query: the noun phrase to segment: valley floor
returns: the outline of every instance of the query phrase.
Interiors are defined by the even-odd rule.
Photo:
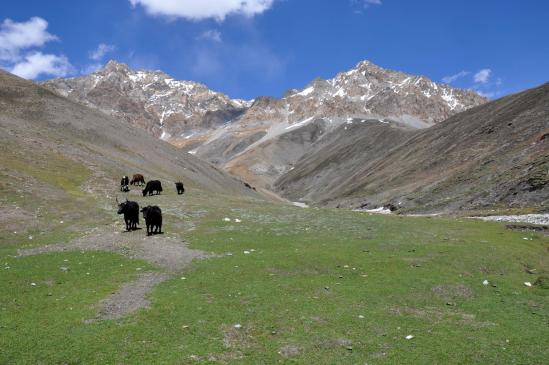
[[[117,216],[111,201],[98,196],[80,217],[53,211],[38,213],[38,226],[22,217],[41,208],[25,198],[26,194],[4,194],[1,203],[23,213],[6,218],[0,234],[0,364],[191,364],[224,363],[261,364],[284,363],[321,364],[544,364],[549,356],[547,337],[549,326],[549,238],[537,232],[507,230],[504,223],[439,217],[412,217],[386,216],[339,210],[303,208],[225,197],[190,189],[182,198],[170,190],[159,196],[143,198],[134,190],[129,195],[142,205],[154,203],[162,207],[165,215],[164,235],[146,238],[144,229],[124,234],[121,216]],[[68,211],[77,210],[67,200],[56,203]]]

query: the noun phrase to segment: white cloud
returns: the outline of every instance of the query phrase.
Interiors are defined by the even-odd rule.
[[[468,71],[462,71],[453,75],[443,77],[442,80],[445,83],[449,84],[453,82],[470,74],[470,72]]]
[[[194,20],[201,20],[211,18],[222,21],[229,15],[243,15],[249,17],[262,13],[271,8],[275,0],[217,0],[213,1],[197,0],[129,0],[133,7],[142,6],[148,14],[159,16],[176,17]]]
[[[362,7],[363,8],[367,8],[371,6],[372,5],[382,5],[382,1],[380,0],[351,0],[351,4],[357,6],[357,5]]]
[[[7,61],[15,61],[20,58],[20,52],[25,49],[42,46],[49,41],[56,40],[57,37],[47,32],[48,22],[40,17],[32,17],[29,21],[17,23],[10,19],[5,19],[0,25],[0,60]]]
[[[480,95],[492,99],[497,98],[505,93],[502,89],[503,81],[500,77],[494,79],[494,75],[492,70],[488,68],[484,68],[473,74],[469,71],[464,71],[442,78],[442,81],[449,84],[457,80],[472,74],[472,81],[468,76],[469,83],[471,83],[469,89],[474,91]]]
[[[80,71],[81,74],[86,75],[93,73],[99,70],[103,67],[103,64],[101,63],[91,63],[93,64],[89,64],[83,67]]]
[[[485,84],[488,83],[489,80],[492,73],[492,70],[487,68],[479,71],[474,75],[474,79],[475,83]]]
[[[493,73],[491,69],[486,68],[479,71],[473,76],[474,82],[473,88],[479,95],[484,96],[488,98],[493,99],[497,98],[505,94],[505,90],[503,88],[503,80],[499,77],[495,78]]]
[[[14,74],[27,79],[34,79],[43,74],[51,75],[59,77],[68,75],[72,71],[72,67],[68,60],[65,56],[58,56],[50,54],[44,54],[40,52],[36,52],[25,56],[23,60],[12,67],[11,72]]]
[[[484,91],[476,89],[473,89],[475,92],[481,96],[491,99],[495,98],[499,94],[498,92]]]
[[[100,43],[96,49],[89,54],[90,59],[97,61],[102,60],[105,56],[107,54],[113,52],[117,49],[115,45],[109,45],[104,43]]]
[[[221,43],[222,41],[221,33],[219,31],[215,30],[210,30],[203,32],[199,37],[198,35],[197,39],[202,40],[208,40]]]
[[[362,0],[363,5],[366,7],[370,6],[371,5],[381,5],[382,3],[382,1],[380,0]]]
[[[42,75],[59,76],[65,76],[72,72],[73,67],[65,56],[61,55],[47,54],[37,51],[37,48],[42,48],[46,43],[59,39],[54,35],[50,34],[47,30],[48,22],[42,18],[38,17],[32,17],[28,21],[22,22],[15,22],[10,19],[5,19],[0,25],[0,67],[9,71],[14,74],[27,79],[33,79]]]

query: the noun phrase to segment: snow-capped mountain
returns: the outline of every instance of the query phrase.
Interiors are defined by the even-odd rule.
[[[148,130],[153,134],[163,139],[168,139],[197,128],[213,128],[240,113],[252,103],[242,100],[232,100],[224,94],[210,90],[205,85],[191,81],[178,81],[160,71],[131,70],[127,65],[111,61],[103,68],[87,76],[64,79],[55,79],[44,82],[42,85],[61,95],[101,110],[118,118],[126,120]]]
[[[235,121],[215,131],[192,152],[221,165],[233,174],[244,177],[260,186],[270,186],[278,178],[291,170],[295,162],[314,145],[318,144],[343,124],[363,121],[394,122],[405,128],[418,129],[429,127],[469,108],[485,103],[487,99],[472,91],[452,88],[444,84],[438,84],[422,76],[415,76],[383,69],[367,61],[363,61],[350,71],[341,73],[328,80],[316,79],[301,90],[290,90],[282,99],[260,97]]]
[[[452,88],[444,84],[438,84],[422,76],[415,76],[395,71],[386,70],[367,61],[362,61],[354,68],[347,72],[339,73],[335,78],[327,80],[317,79],[310,83],[305,89],[288,93],[284,99],[289,106],[289,110],[296,110],[300,105],[309,104],[311,109],[315,111],[315,116],[324,117],[363,117],[376,116],[394,118],[431,125],[445,119],[454,114],[488,101],[472,91]]]
[[[230,172],[258,185],[268,187],[278,178],[292,169],[293,164],[314,145],[344,124],[367,120],[388,123],[396,123],[410,129],[427,128],[469,108],[485,103],[487,99],[470,90],[456,89],[444,84],[435,83],[427,78],[384,69],[367,61],[362,61],[349,71],[340,73],[330,80],[316,79],[301,90],[290,90],[281,98],[259,97],[252,101],[236,100],[209,89],[204,85],[190,81],[178,81],[160,71],[135,71],[123,64],[111,61],[102,69],[87,76],[46,81],[42,85],[60,94],[98,109],[146,129],[156,136],[223,167]]]

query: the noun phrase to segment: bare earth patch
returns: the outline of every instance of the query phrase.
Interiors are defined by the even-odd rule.
[[[224,346],[228,349],[248,348],[253,347],[255,343],[253,336],[249,333],[249,329],[243,328],[237,328],[234,326],[228,325],[224,325],[222,328]]]
[[[348,350],[352,350],[353,341],[349,339],[343,338],[327,338],[320,340],[315,346],[319,348],[330,349],[340,348],[344,348]]]
[[[156,285],[168,279],[169,275],[157,272],[149,272],[139,275],[137,279],[131,282],[125,283],[117,292],[102,300],[99,304],[99,309],[96,320],[86,320],[86,323],[91,323],[97,320],[108,320],[121,318],[134,312],[143,307],[147,307],[150,303],[146,296],[152,289]]]
[[[432,292],[440,298],[444,300],[449,301],[460,299],[470,299],[473,295],[473,291],[468,287],[462,284],[447,284],[445,285],[438,285],[432,288]]]
[[[301,352],[303,350],[299,347],[295,345],[286,345],[282,347],[281,347],[278,352],[282,357],[287,358],[298,356]]]
[[[194,259],[203,258],[208,256],[205,252],[190,249],[182,242],[174,238],[161,236],[145,237],[143,231],[123,232],[115,231],[121,226],[117,224],[106,232],[98,228],[91,231],[85,236],[74,240],[68,243],[49,245],[27,249],[18,250],[19,256],[30,256],[53,252],[74,251],[105,251],[117,253],[133,259],[140,259],[146,261],[162,270],[161,272],[142,273],[135,281],[123,284],[119,290],[101,301],[98,305],[99,309],[96,318],[85,322],[90,323],[97,320],[117,319],[128,315],[148,305],[147,294],[158,284],[168,279],[188,265]]]
[[[37,224],[36,221],[35,214],[25,210],[17,206],[11,205],[5,205],[0,203],[0,221],[3,222],[2,225],[4,230],[9,231],[21,230],[26,231],[30,229],[36,228]]]
[[[477,320],[475,315],[458,311],[449,311],[436,307],[418,308],[403,306],[405,307],[397,306],[389,308],[389,312],[395,315],[402,316],[409,316],[421,319],[435,323],[445,321],[452,321],[461,325],[469,326],[475,328],[481,328],[495,326],[496,324],[492,322],[482,321]]]

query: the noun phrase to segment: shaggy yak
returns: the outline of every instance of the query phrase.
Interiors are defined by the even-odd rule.
[[[131,181],[130,180],[130,185],[145,185],[145,180],[143,175],[139,174],[134,174]]]
[[[137,225],[139,224],[139,206],[137,202],[130,201],[126,200],[126,202],[119,203],[117,198],[116,202],[117,202],[118,206],[118,214],[124,214],[124,218],[126,225],[126,230],[129,231],[137,229]]]
[[[141,209],[142,214],[143,212],[143,217],[145,221],[147,229],[147,235],[158,234],[162,233],[161,227],[162,229],[162,214],[161,209],[157,206],[148,206]]]
[[[120,191],[123,192],[128,192],[129,190],[129,186],[128,188],[129,183],[129,179],[128,176],[123,176],[120,183]]]
[[[142,191],[143,196],[149,195],[149,196],[153,195],[154,191],[158,195],[163,191],[161,183],[159,180],[152,180],[147,182],[146,187]]]
[[[184,184],[181,182],[176,182],[175,184],[178,195],[182,195],[183,194],[185,190],[184,188]]]

